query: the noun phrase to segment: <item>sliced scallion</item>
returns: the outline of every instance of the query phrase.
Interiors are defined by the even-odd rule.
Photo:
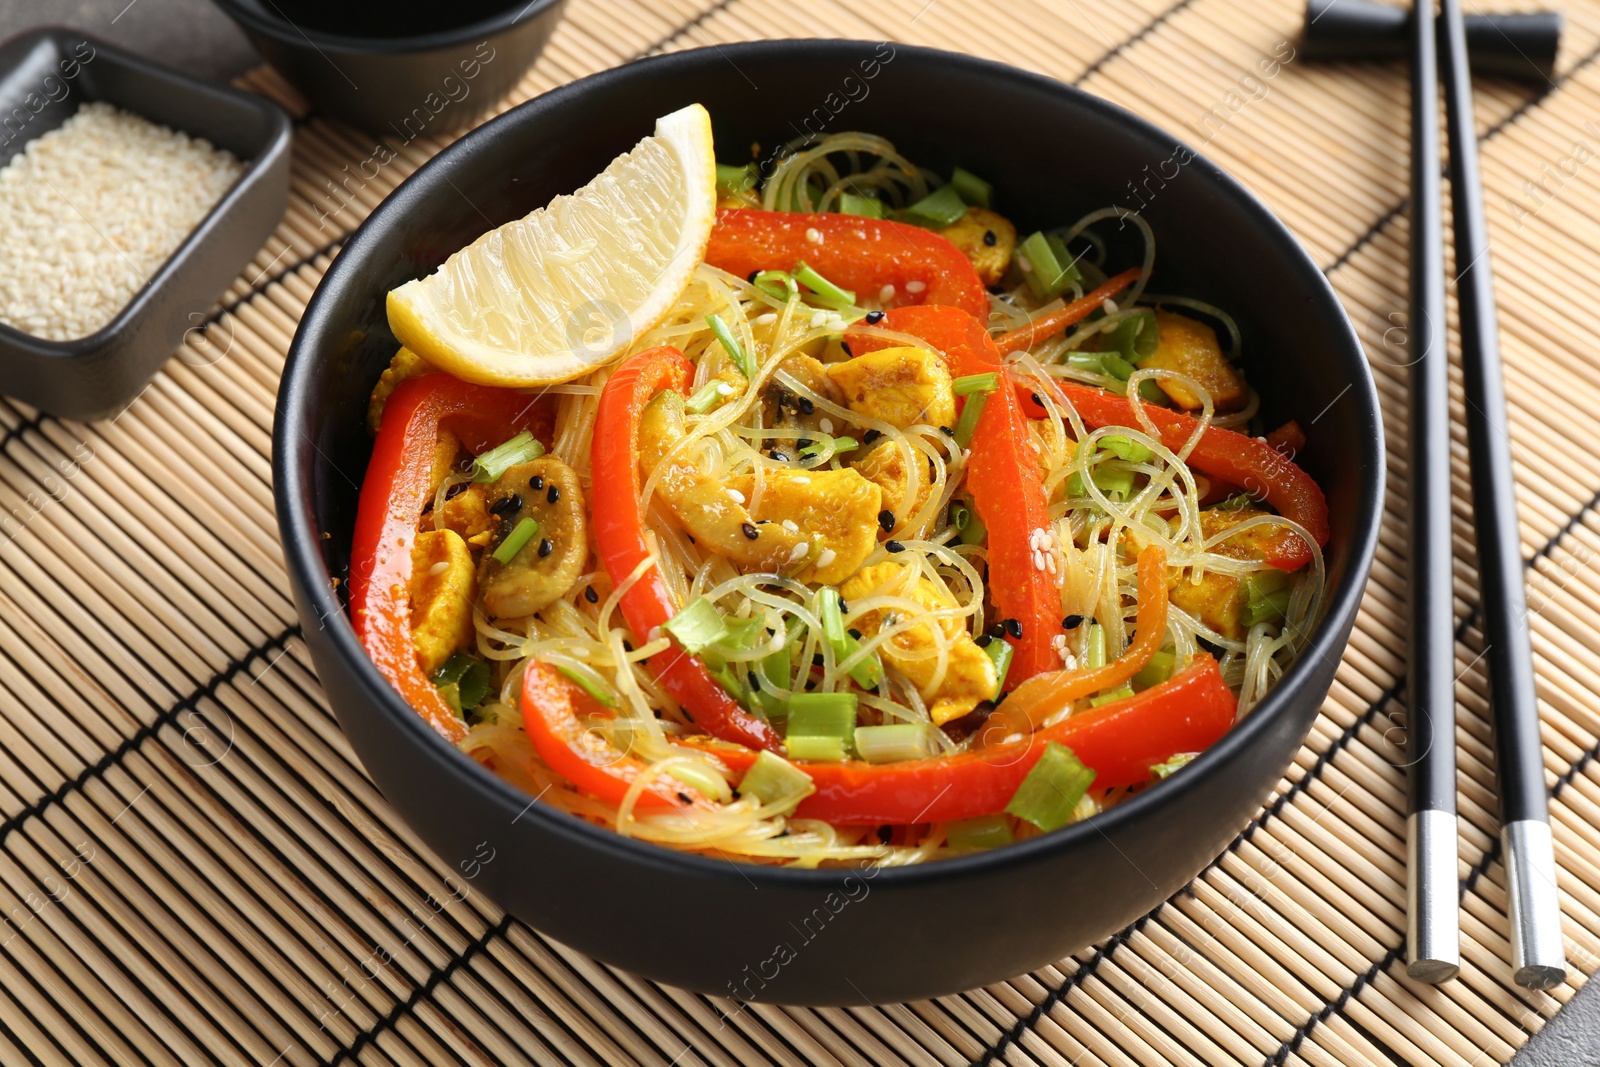
[[[1144,311],[1121,320],[1109,335],[1110,344],[1120,353],[1122,358],[1137,365],[1154,353],[1159,342],[1159,328],[1153,312]]]
[[[792,272],[793,279],[808,289],[816,303],[832,308],[846,308],[854,306],[857,295],[852,291],[843,289],[824,277],[808,264],[802,261],[796,264]]]
[[[1154,453],[1149,447],[1123,434],[1109,434],[1098,439],[1098,446],[1126,461],[1136,463],[1146,462],[1153,458]]]
[[[737,166],[718,164],[716,168],[716,183],[719,196],[739,196],[754,190],[758,177],[758,171],[755,163]]]
[[[948,823],[946,831],[947,843],[951,848],[965,850],[977,850],[993,848],[1012,843],[1014,839],[1009,822],[1004,815],[987,815]]]
[[[755,368],[754,363],[734,336],[731,330],[720,315],[714,313],[707,316],[706,321],[734,364],[747,379],[755,377]]]
[[[1041,299],[1048,299],[1059,295],[1081,279],[1081,275],[1070,256],[1058,257],[1058,248],[1065,251],[1058,241],[1053,244],[1042,232],[1034,232],[1018,245],[1017,255],[1022,262],[1025,279],[1036,296]]]
[[[748,769],[738,787],[741,794],[753,796],[764,806],[785,805],[802,799],[816,790],[811,777],[788,761],[767,751],[761,751]]]
[[[1180,753],[1174,755],[1167,760],[1151,767],[1152,774],[1159,779],[1165,779],[1195,759],[1198,753]]]
[[[993,188],[991,184],[962,168],[958,167],[954,170],[949,184],[966,204],[986,208],[991,206]]]
[[[551,666],[581,688],[601,704],[609,708],[616,708],[620,702],[617,695],[598,672],[588,665],[577,661],[568,663],[558,662],[550,662]]]
[[[973,512],[964,528],[960,530],[960,540],[963,544],[970,545],[982,544],[986,541],[987,533],[985,524],[977,514]]]
[[[978,425],[989,394],[988,392],[975,392],[967,397],[954,431],[954,439],[957,445],[964,448],[969,446]]]
[[[506,470],[518,464],[528,462],[544,454],[544,447],[529,431],[524,431],[474,458],[471,469],[471,478],[474,483],[485,484],[497,481]]]
[[[995,691],[992,699],[998,699],[1003,689],[1008,671],[1014,657],[1014,646],[1002,638],[991,640],[984,650],[994,664],[997,680]]]
[[[794,280],[786,271],[766,270],[757,273],[751,282],[755,287],[778,300],[785,301],[798,293],[798,287]]]
[[[958,503],[952,503],[948,510],[949,522],[955,526],[958,532],[964,532],[972,519],[972,513],[965,505]]]
[[[993,392],[999,386],[999,372],[992,371],[984,373],[959,377],[953,380],[952,387],[954,394],[958,396],[969,396],[973,394]]]
[[[871,690],[876,689],[882,681],[883,675],[882,662],[877,652],[873,652],[852,667],[849,672],[853,680],[864,689]],[[843,654],[838,658],[842,660],[851,657],[861,648],[860,642],[847,634]]]
[[[883,763],[925,759],[933,754],[929,726],[925,723],[896,723],[887,725],[855,727],[854,736],[855,747],[860,758],[870,763]]]
[[[885,217],[885,207],[880,198],[859,195],[852,193],[846,192],[841,194],[839,204],[839,212],[846,214],[880,219]]]
[[[1104,628],[1098,623],[1091,623],[1086,633],[1085,644],[1085,667],[1091,669],[1105,666],[1107,659],[1105,632]]]
[[[529,517],[522,517],[512,530],[491,553],[493,559],[503,565],[509,565],[516,556],[537,534],[540,528],[538,522]]]
[[[685,403],[685,408],[695,414],[703,415],[713,408],[722,395],[721,389],[727,384],[713,379],[694,393]]]
[[[1291,579],[1286,572],[1275,570],[1263,570],[1248,575],[1242,584],[1246,600],[1241,620],[1247,626],[1282,618],[1286,614],[1291,594]]]
[[[692,601],[662,626],[669,632],[688,653],[695,654],[727,638],[729,633],[725,617],[703,596]]]
[[[1100,353],[1100,365],[1103,373],[1125,383],[1137,368],[1115,352],[1105,351]]]
[[[1175,663],[1175,656],[1173,652],[1159,649],[1134,676],[1131,681],[1134,688],[1141,691],[1165,681],[1171,677]]]
[[[1021,783],[1005,810],[1010,814],[1031,823],[1046,833],[1072,822],[1079,803],[1096,777],[1096,772],[1085,766],[1070,748],[1053,741],[1047,744],[1043,754]]]
[[[844,436],[840,437],[825,437],[813,440],[811,444],[799,449],[799,455],[803,458],[810,458],[827,453],[833,455],[853,450],[860,447],[860,442],[853,437]]]
[[[846,748],[844,739],[831,736],[802,735],[790,736],[786,742],[786,748],[792,758],[801,760],[838,762],[846,759]]]
[[[1090,699],[1089,703],[1091,707],[1095,707],[1129,698],[1135,695],[1135,690],[1130,686],[1126,685],[1102,694]]]
[[[434,684],[443,690],[445,686],[455,685],[460,709],[464,711],[477,706],[488,694],[491,682],[490,666],[484,661],[462,653],[454,653],[432,678]]]
[[[666,767],[664,773],[678,782],[696,790],[706,797],[719,800],[728,797],[729,789],[726,780],[708,768],[698,763],[676,763]]]
[[[941,187],[905,209],[900,215],[904,220],[920,226],[936,228],[948,227],[966,215],[968,205],[952,183]]]
[[[796,693],[790,698],[789,707],[787,744],[791,746],[798,740],[804,738],[834,738],[844,745],[852,741],[857,719],[858,700],[853,692],[834,692],[830,693]]]

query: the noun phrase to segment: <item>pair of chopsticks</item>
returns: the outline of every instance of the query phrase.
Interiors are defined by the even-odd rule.
[[[1460,971],[1458,889],[1449,398],[1437,87],[1443,77],[1449,143],[1460,337],[1480,591],[1500,802],[1500,841],[1506,870],[1513,978],[1521,986],[1543,990],[1563,982],[1566,973],[1536,698],[1506,410],[1464,23],[1458,0],[1441,0],[1439,34],[1431,0],[1417,0],[1412,20],[1412,211],[1411,216],[1409,498],[1410,549],[1408,871],[1407,971],[1412,977],[1429,982],[1447,981]]]

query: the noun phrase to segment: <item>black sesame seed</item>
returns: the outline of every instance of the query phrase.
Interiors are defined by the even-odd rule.
[[[1004,636],[1005,632],[1005,627],[1001,622],[996,622],[989,625],[984,633],[992,639],[998,639]]]
[[[891,510],[885,509],[879,512],[878,517],[878,521],[881,528],[884,532],[888,532],[892,530],[896,522],[896,518],[894,514]]]
[[[899,553],[905,551],[905,546],[900,542],[892,539],[885,542],[886,551],[890,553]]]
[[[758,538],[759,532],[755,526],[749,522],[741,523],[741,531],[747,539],[754,540]]]
[[[1080,614],[1072,614],[1064,617],[1062,624],[1064,628],[1069,630],[1074,629],[1081,625],[1084,620],[1084,616]]]
[[[1006,289],[1002,286],[997,284],[988,287],[988,292],[994,295],[1005,295]]]
[[[546,497],[547,501],[552,505],[558,503],[560,496],[560,491],[558,486],[553,484],[549,486]]]
[[[1044,400],[1040,393],[1032,392],[1030,396],[1033,402],[1040,407],[1044,407]]]
[[[548,538],[542,538],[538,546],[537,553],[540,559],[548,557],[554,549],[553,542]]]
[[[869,445],[876,441],[881,436],[881,432],[874,429],[869,429],[864,433],[862,438],[863,444]]]
[[[685,793],[679,790],[676,795],[681,804],[688,805],[692,803],[692,799]]]
[[[787,463],[789,459],[787,455],[776,450],[773,450],[770,454],[771,458],[778,462]]]
[[[850,628],[847,632],[852,638],[858,641],[862,639],[863,635],[861,630],[854,628]]]
[[[488,510],[499,517],[521,510],[523,502],[520,496],[515,493],[501,498],[491,504]]]
[[[592,586],[587,586],[585,592],[584,597],[589,603],[593,604],[598,602],[599,598],[597,593]]]
[[[461,482],[453,485],[446,491],[445,498],[447,501],[453,499],[460,494],[466,491],[471,482]]]
[[[1004,619],[1003,625],[1006,631],[1012,638],[1021,640],[1023,634],[1023,629],[1020,620],[1013,618]]]
[[[840,595],[838,602],[841,613],[848,613],[849,609],[846,600]]]
[[[840,344],[842,350],[847,357],[853,356],[853,354],[849,344],[847,341],[841,341]]]
[[[939,428],[941,432],[947,436],[953,437],[955,430],[951,427],[941,425]]]
[[[805,415],[810,415],[814,413],[815,407],[814,403],[810,398],[804,397],[800,397],[798,401],[798,406],[801,413]]]
[[[818,667],[824,666],[824,656],[820,653],[815,653],[812,662],[813,666]]]
[[[803,450],[811,447],[815,443],[813,439],[807,438],[799,438],[796,443],[799,448]]]
[[[865,322],[870,325],[875,325],[882,321],[886,314],[881,311],[869,311],[865,317]]]
[[[984,245],[992,247],[996,245],[998,239],[996,234],[991,230],[986,230],[983,239]]]
[[[535,491],[542,491],[545,487],[545,482],[542,475],[534,475],[529,480],[529,487]]]
[[[759,692],[762,687],[758,675],[753,669],[747,672],[748,683],[752,691]]]
[[[981,648],[985,648],[989,646],[994,639],[987,633],[982,633],[975,639],[975,643]]]

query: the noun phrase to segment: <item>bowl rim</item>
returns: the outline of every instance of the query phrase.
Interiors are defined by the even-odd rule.
[[[477,37],[499,34],[513,27],[537,18],[566,0],[533,0],[520,4],[515,0],[508,0],[504,9],[486,18],[462,25],[429,33],[392,37],[367,37],[333,33],[301,26],[285,17],[275,17],[266,13],[249,0],[212,0],[227,15],[248,28],[295,47],[308,42],[315,48],[325,46],[347,52],[378,54],[393,54],[423,52],[466,43]]]
[[[1290,697],[1309,681],[1317,657],[1327,658],[1354,617],[1364,592],[1381,525],[1385,454],[1377,390],[1352,323],[1324,274],[1280,220],[1247,188],[1197,152],[1190,166],[1238,202],[1282,249],[1286,263],[1318,281],[1313,296],[1331,305],[1343,330],[1340,339],[1359,369],[1346,391],[1361,405],[1363,442],[1372,455],[1362,456],[1349,567],[1326,599],[1323,615],[1301,655],[1262,702],[1179,774],[1085,821],[1006,847],[926,864],[879,869],[866,865],[812,870],[744,863],[681,852],[586,823],[563,811],[534,803],[522,810],[545,831],[623,860],[703,878],[733,879],[788,889],[829,889],[864,872],[880,884],[910,885],[933,879],[967,879],[1003,867],[1025,868],[1176,802],[1217,769],[1240,754],[1290,712]],[[286,360],[274,433],[273,469],[277,509],[287,567],[300,581],[325,636],[393,727],[439,756],[443,769],[495,803],[514,810],[527,803],[527,796],[448,743],[426,724],[379,673],[356,638],[345,609],[334,594],[318,549],[319,539],[298,502],[311,496],[297,469],[310,441],[298,432],[311,390],[312,346],[321,344],[323,307],[360,267],[360,260],[391,218],[403,215],[426,176],[443,174],[508,129],[582,100],[592,88],[649,79],[652,74],[780,53],[825,59],[856,58],[876,42],[842,39],[783,39],[704,47],[635,61],[570,82],[484,123],[433,157],[390,194],[348,240],[306,307]],[[995,61],[942,50],[895,43],[895,50],[941,69],[1070,97],[1075,105],[1129,127],[1135,134],[1170,145],[1184,144],[1142,117],[1075,87]]]
[[[131,329],[160,292],[170,285],[184,262],[250,192],[260,175],[291,147],[292,123],[283,109],[269,99],[224,83],[213,83],[105,42],[97,36],[61,24],[40,26],[0,41],[0,55],[13,48],[36,47],[39,42],[50,39],[86,41],[100,54],[128,68],[168,80],[181,92],[194,97],[220,96],[261,113],[269,128],[260,148],[249,158],[240,158],[242,168],[238,176],[110,319],[90,334],[67,340],[55,340],[31,334],[0,320],[0,350],[19,350],[43,357],[64,360],[94,357]],[[168,124],[139,113],[111,98],[85,98],[82,103],[104,102],[162,127]],[[193,131],[167,126],[193,139],[205,139]],[[6,375],[0,368],[0,383]]]

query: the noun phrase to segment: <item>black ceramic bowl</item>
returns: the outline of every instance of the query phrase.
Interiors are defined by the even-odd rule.
[[[259,96],[193,78],[69,29],[47,27],[29,32],[0,45],[0,163],[5,166],[34,139],[62,125],[84,102],[104,102],[225,148],[244,163],[244,172],[173,252],[105,326],[86,337],[67,341],[46,340],[0,323],[0,391],[59,416],[83,420],[110,416],[134,400],[188,332],[205,324],[217,298],[252,259],[281,220],[288,201],[290,123],[280,108]]]
[[[289,79],[320,110],[391,140],[410,141],[424,132],[432,134],[469,124],[513,88],[544,47],[560,16],[566,0],[390,0],[362,3],[351,0],[213,0],[242,29],[265,58]]]
[[[939,51],[842,41],[781,41],[694,51],[633,63],[545,94],[465,136],[396,190],[345,247],[305,313],[282,381],[274,460],[280,523],[297,607],[331,704],[373,778],[420,836],[479,890],[543,932],[610,963],[671,984],[748,999],[828,1005],[923,998],[997,981],[1058,959],[1126,925],[1184,886],[1239,831],[1286,768],[1324,700],[1353,623],[1378,533],[1384,455],[1375,391],[1358,341],[1330,286],[1282,225],[1240,185],[1148,123],[1080,91],[1000,65]],[[1208,299],[1236,313],[1270,422],[1295,417],[1310,431],[1303,462],[1328,493],[1332,521],[1327,614],[1300,660],[1255,712],[1183,772],[1086,823],[1001,850],[921,867],[869,871],[772,869],[677,853],[583,824],[508,787],[434,735],[377,673],[357,643],[332,579],[345,575],[357,494],[370,448],[362,420],[368,391],[397,346],[385,323],[384,292],[429,270],[482,232],[582,184],[652,129],[655,117],[696,100],[710,107],[723,160],[745,159],[754,140],[770,147],[808,125],[881,132],[917,161],[943,172],[960,163],[994,181],[997,204],[1027,229],[1071,220],[1097,206],[1127,202],[1129,183],[1165,169],[1170,177],[1150,184],[1143,210],[1158,236],[1156,289]]]

